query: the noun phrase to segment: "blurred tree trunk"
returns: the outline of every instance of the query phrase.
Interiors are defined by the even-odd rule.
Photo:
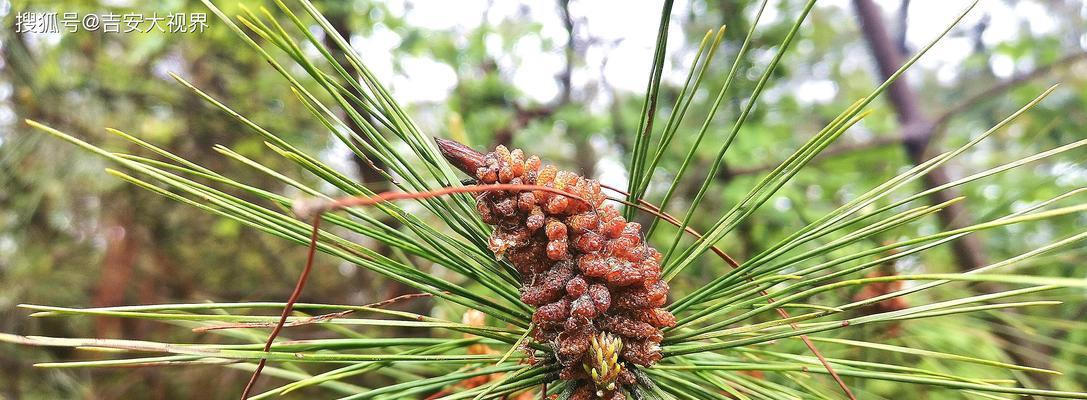
[[[551,108],[557,110],[570,104],[573,96],[572,77],[575,62],[580,55],[575,21],[570,11],[570,0],[559,0],[560,15],[567,38],[564,49],[565,60],[563,69],[559,76],[560,93],[557,103]],[[591,140],[593,132],[567,132],[567,136],[571,138],[575,147],[575,161],[578,172],[583,176],[596,177],[596,165],[598,156],[592,147]]]
[[[919,97],[909,84],[907,76],[902,74],[888,89],[887,95],[897,115],[901,130],[899,135],[906,154],[914,166],[928,160],[928,150],[938,127],[921,109]],[[902,66],[905,58],[900,49],[904,46],[898,45],[892,40],[884,23],[880,8],[870,0],[853,0],[864,38],[870,49],[882,79],[887,79]],[[1043,357],[1029,356],[1029,354],[1043,354],[1034,349],[1038,346],[1001,328],[1006,324],[996,319],[988,319],[994,326],[993,335],[1005,342],[1004,351],[1015,364],[1047,368],[1050,361]],[[952,252],[960,271],[969,271],[988,265],[983,245],[976,232],[951,242]],[[951,205],[937,214],[945,229],[957,229],[975,223],[962,202]],[[921,178],[927,190],[952,182],[945,168],[937,167]],[[929,200],[934,204],[945,202],[960,196],[960,192],[955,188],[948,188],[932,194]],[[1043,386],[1049,386],[1050,375],[1039,373],[1027,373],[1034,382]],[[977,284],[977,288],[984,292],[996,292],[1004,289],[999,284]],[[899,36],[905,37],[904,21]]]
[[[371,159],[373,167],[367,161],[357,157],[352,158],[361,181],[377,192],[381,192],[391,189],[389,182],[377,170],[387,168],[381,160]],[[339,34],[349,40],[353,33],[348,22],[348,15],[344,12],[337,12],[327,16],[330,23]],[[343,52],[333,52],[341,68],[350,73],[354,73],[354,69]],[[352,119],[342,114],[342,119],[353,132],[363,132],[362,127]],[[354,110],[370,122],[372,126],[377,126],[367,111],[355,106]],[[326,35],[324,42],[325,46],[332,49],[337,49],[338,45],[332,38]],[[341,82],[346,88],[352,88],[351,84],[347,82]],[[362,99],[361,94],[352,89],[352,93]]]
[[[127,196],[114,196],[110,209],[117,210],[108,217],[108,225],[105,229],[106,249],[102,260],[98,282],[95,286],[96,293],[91,303],[96,307],[106,307],[119,306],[125,304],[125,297],[134,269],[139,251],[135,226],[133,225],[131,209],[126,200]],[[112,337],[120,337],[122,330],[121,320],[113,317],[98,317],[95,322],[96,336],[105,338]]]
[[[887,95],[896,113],[901,128],[900,135],[904,149],[911,162],[915,165],[922,163],[928,159],[927,151],[937,126],[921,111],[919,98],[910,86],[906,74],[902,76],[888,88]],[[899,48],[890,37],[884,25],[880,10],[871,0],[853,0],[865,38],[874,57],[881,77],[887,80],[903,63],[904,57]],[[984,248],[976,233],[952,242],[952,249],[960,270],[966,271],[987,265]],[[946,229],[955,229],[969,225],[972,220],[963,203],[956,203],[937,214]],[[921,178],[926,188],[938,187],[951,181],[945,168],[939,166]],[[959,191],[953,187],[931,194],[931,201],[935,204],[946,202],[960,196]]]

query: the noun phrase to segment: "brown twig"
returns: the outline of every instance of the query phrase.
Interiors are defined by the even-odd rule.
[[[436,189],[424,192],[386,192],[367,197],[349,197],[337,199],[312,199],[296,202],[292,209],[295,214],[301,218],[306,218],[326,212],[352,207],[372,205],[388,201],[411,199],[420,199],[437,197],[459,193],[483,193],[495,191],[541,191],[563,196],[580,201],[588,205],[592,206],[591,202],[579,196],[556,188],[538,185],[516,184],[490,184],[488,185],[481,185],[450,187]]]
[[[296,285],[283,310],[278,323],[269,336],[263,348],[263,352],[268,353],[274,341],[282,329],[295,304],[300,296],[311,271],[316,252],[316,246],[320,230],[321,214],[317,214],[312,217],[312,229],[307,256],[307,261],[296,283]],[[267,358],[261,358],[254,372],[245,387],[240,398],[243,400],[247,398],[267,362]]]
[[[420,298],[426,298],[433,297],[433,294],[429,293],[411,293],[397,296],[392,298],[377,302],[366,305],[362,307],[369,308],[380,308],[400,302]]]
[[[355,309],[354,309],[318,315],[285,323],[282,327],[294,327],[313,324],[327,321],[338,318],[341,318],[359,310]],[[265,328],[274,327],[279,323],[273,322],[253,322],[251,323],[235,323],[193,328],[192,332],[201,333],[216,330],[250,328]],[[381,308],[385,306],[399,302],[417,298],[432,297],[433,295],[429,293],[412,293],[361,306],[361,308]]]
[[[278,322],[252,322],[250,323],[233,323],[193,328],[192,331],[196,333],[203,333],[211,331],[231,329],[266,328],[272,327],[273,328],[280,326]],[[346,310],[338,312],[319,315],[284,323],[283,328],[300,326],[313,324],[343,317],[351,313],[356,310]]]

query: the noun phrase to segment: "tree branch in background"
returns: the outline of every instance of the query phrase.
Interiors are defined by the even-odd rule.
[[[908,45],[907,37],[910,1],[911,0],[901,0],[899,6],[896,16],[897,20],[896,47],[901,54],[905,54],[910,52]]]
[[[948,108],[934,119],[935,130],[929,142],[937,142],[945,132],[947,123],[954,117],[973,108],[986,101],[997,97],[1024,84],[1039,78],[1044,77],[1062,68],[1087,60],[1087,52],[1081,52],[1070,55],[1026,73],[1021,74],[997,83],[970,96]],[[832,160],[838,156],[871,150],[879,148],[903,144],[902,136],[892,135],[875,138],[869,141],[843,144],[832,146],[822,152],[811,161],[813,164],[828,160]],[[777,167],[781,162],[776,162],[753,166],[731,168],[723,174],[732,177],[757,174],[769,171]]]
[[[868,151],[884,147],[902,145],[902,138],[896,135],[877,137],[877,138],[862,142],[848,143],[831,146],[812,159],[810,163],[813,164],[828,160],[832,160],[839,156],[850,154],[856,152]],[[762,173],[772,170],[780,165],[780,162],[775,162],[755,166],[730,168],[722,174],[732,177]]]
[[[560,90],[559,95],[552,104],[525,107],[515,103],[512,106],[514,114],[512,120],[506,125],[494,132],[495,143],[511,147],[515,133],[523,129],[534,121],[553,117],[557,111],[571,103],[573,94],[572,75],[576,59],[579,56],[575,20],[569,9],[570,0],[558,0],[559,11],[563,26],[567,34],[567,40],[564,47],[565,62],[562,71],[556,76]],[[577,169],[581,174],[588,176],[595,176],[595,165],[596,155],[588,141],[588,135],[584,132],[570,132],[569,139],[573,142],[576,153],[575,158]]]
[[[513,147],[512,143],[515,132],[520,131],[534,121],[551,117],[556,111],[556,107],[546,105],[531,107],[524,107],[515,103],[512,106],[514,115],[509,123],[494,132],[494,145],[503,145],[507,147]]]
[[[937,124],[942,125],[955,116],[985,101],[995,98],[1004,93],[1032,80],[1048,75],[1058,69],[1063,68],[1087,59],[1087,52],[1079,52],[1064,57],[1050,64],[1045,65],[1026,73],[1014,76],[972,95],[948,108],[934,120]]]

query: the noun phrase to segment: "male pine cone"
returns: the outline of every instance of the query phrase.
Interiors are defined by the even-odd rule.
[[[544,166],[536,155],[526,158],[523,152],[499,146],[491,153],[482,154],[454,141],[437,139],[438,147],[451,164],[477,179],[479,185],[502,183],[546,186],[569,193],[574,197],[543,191],[490,191],[478,196],[477,209],[484,222],[495,227],[489,242],[490,249],[498,256],[507,258],[522,276],[521,300],[534,308],[532,338],[539,343],[550,344],[562,366],[561,379],[576,381],[575,397],[625,398],[620,390],[598,390],[634,383],[629,369],[621,368],[619,374],[606,374],[614,382],[598,382],[593,379],[590,366],[599,364],[590,350],[593,340],[609,334],[621,341],[619,361],[647,367],[660,360],[661,328],[675,325],[675,317],[662,308],[667,301],[668,285],[660,279],[660,253],[642,241],[640,224],[626,221],[612,205],[606,203],[598,182],[548,165]]]

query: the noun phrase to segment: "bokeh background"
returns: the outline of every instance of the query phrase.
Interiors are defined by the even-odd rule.
[[[20,303],[90,306],[175,302],[285,300],[304,259],[305,249],[127,185],[104,173],[103,160],[27,128],[22,119],[37,120],[109,148],[137,151],[102,128],[117,127],[214,169],[274,191],[290,192],[263,174],[220,156],[211,146],[221,144],[303,180],[313,180],[266,153],[260,139],[168,77],[175,72],[259,123],[379,190],[390,186],[358,160],[298,103],[283,80],[197,1],[0,1],[0,332],[85,337],[200,339],[182,329],[156,323],[105,319],[33,319],[15,306]],[[506,143],[619,187],[626,184],[625,170],[651,61],[660,4],[655,1],[531,1],[355,0],[317,4],[429,134],[460,139],[480,148]],[[906,76],[911,111],[881,99],[873,113],[720,245],[742,260],[881,181],[933,155],[966,142],[1056,82],[1062,87],[1014,125],[953,162],[944,172],[954,178],[1087,137],[1087,5],[1075,0],[984,0]],[[820,0],[732,149],[697,221],[713,220],[733,204],[761,177],[848,105],[882,81],[873,50],[909,55],[940,32],[969,1],[879,0],[867,20],[889,34],[881,40],[862,27],[857,1]],[[997,358],[1066,370],[1065,376],[1028,376],[1038,385],[1069,390],[1087,390],[1087,301],[1071,291],[1064,304],[1032,315],[987,315],[1005,321],[1006,332],[971,332],[970,316],[928,320],[922,324],[856,329],[852,337]],[[0,398],[229,398],[244,381],[244,372],[207,367],[124,370],[40,370],[31,363],[89,356],[68,350],[34,349],[0,344]],[[759,4],[751,0],[690,0],[676,3],[664,75],[663,116],[670,112],[705,31],[727,24],[729,31],[677,136],[677,150],[688,147],[726,74]],[[994,218],[1087,184],[1087,153],[1079,150],[962,187],[966,202],[948,217],[910,226],[913,234]],[[1087,227],[1083,216],[993,230],[883,268],[884,273],[961,271],[1024,252]],[[208,29],[198,33],[17,33],[15,18],[22,12],[143,14],[208,13]],[[721,139],[750,92],[804,2],[771,0],[736,82],[694,163],[696,172],[706,170]],[[320,260],[303,299],[315,302],[363,304],[407,293],[409,289],[328,259]],[[1084,277],[1085,249],[1075,247],[1034,260],[1020,271]],[[855,382],[875,398],[911,399],[964,398],[968,395],[880,382]],[[704,281],[724,266],[709,263],[676,285],[678,291]],[[664,156],[657,195],[684,156],[678,151]],[[681,187],[673,212],[696,193],[701,175]],[[402,305],[426,313],[430,304],[424,301]],[[217,4],[232,15],[239,5],[224,1]],[[926,363],[903,355],[902,363]]]

